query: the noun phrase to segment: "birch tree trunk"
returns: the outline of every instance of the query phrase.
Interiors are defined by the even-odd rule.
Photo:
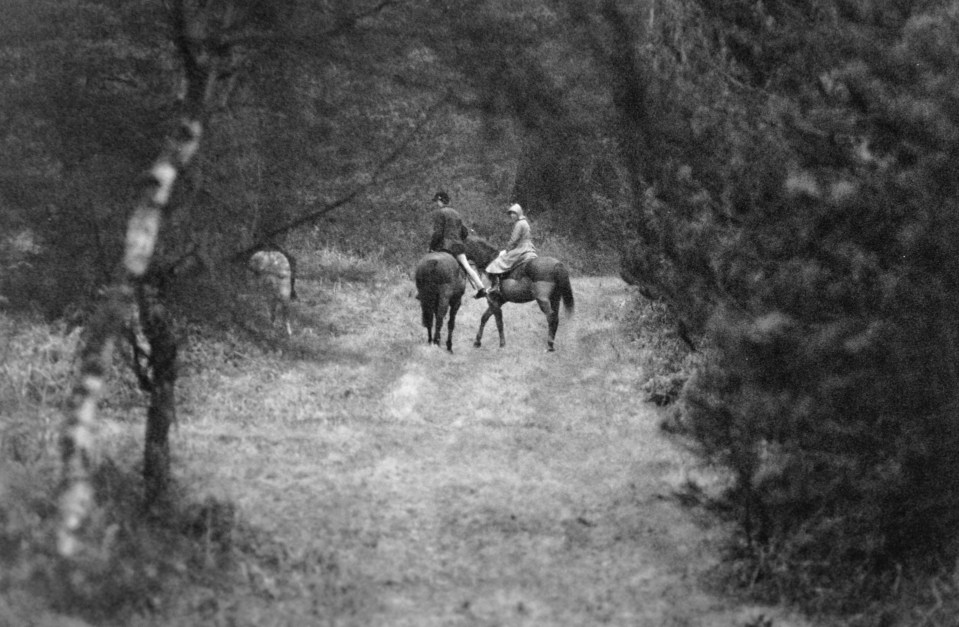
[[[211,101],[217,76],[217,57],[205,51],[207,16],[188,18],[184,0],[176,0],[170,4],[170,17],[174,38],[183,63],[186,87],[184,95],[184,117],[143,179],[139,201],[128,220],[123,258],[99,308],[89,324],[88,340],[81,350],[78,380],[73,389],[61,431],[62,482],[59,500],[60,518],[57,534],[57,551],[68,558],[82,550],[81,532],[93,508],[95,495],[92,479],[97,457],[95,435],[97,412],[115,342],[129,323],[138,321],[148,344],[150,405],[145,440],[145,483],[148,502],[159,498],[169,482],[170,455],[167,434],[175,416],[175,373],[176,345],[166,313],[156,298],[147,298],[143,281],[157,245],[163,216],[167,210],[176,179],[198,151],[207,103]]]
[[[78,535],[93,506],[94,494],[91,478],[96,458],[95,425],[99,399],[106,383],[105,376],[111,359],[114,344],[129,317],[125,314],[135,307],[134,284],[144,276],[155,249],[163,211],[168,204],[177,175],[189,162],[198,149],[202,128],[199,119],[184,119],[175,135],[147,173],[141,198],[128,223],[123,261],[113,284],[106,292],[105,300],[92,319],[88,341],[82,350],[78,382],[73,389],[61,435],[61,452],[63,479],[60,500],[60,527],[58,531],[58,551],[66,557],[74,554],[81,548]],[[173,379],[164,374],[155,394],[172,395]],[[151,346],[151,362],[157,349],[169,351],[169,347]],[[165,429],[153,428],[155,436],[162,431],[165,439]],[[143,326],[148,330],[152,321]]]

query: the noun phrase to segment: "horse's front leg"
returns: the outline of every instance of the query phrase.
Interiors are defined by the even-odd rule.
[[[490,317],[493,313],[493,307],[489,306],[486,311],[482,314],[478,330],[477,335],[474,342],[474,347],[478,348],[481,347],[481,342],[484,328]]]

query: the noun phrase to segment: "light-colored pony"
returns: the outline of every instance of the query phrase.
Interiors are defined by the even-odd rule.
[[[262,250],[253,254],[249,260],[248,266],[255,276],[262,294],[266,297],[269,304],[271,323],[275,324],[278,317],[285,328],[288,336],[293,335],[290,320],[291,301],[296,299],[295,284],[295,262],[292,257],[278,250]]]

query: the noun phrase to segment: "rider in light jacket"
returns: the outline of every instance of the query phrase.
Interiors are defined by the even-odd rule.
[[[492,281],[491,293],[499,290],[501,276],[520,263],[537,257],[536,249],[532,242],[531,230],[522,208],[519,204],[515,203],[506,210],[514,224],[510,238],[505,250],[486,267],[485,271],[490,277]]]

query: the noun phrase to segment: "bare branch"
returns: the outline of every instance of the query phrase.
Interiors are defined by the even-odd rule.
[[[223,45],[233,47],[254,47],[274,43],[281,43],[288,46],[296,44],[340,37],[348,33],[358,26],[362,21],[380,14],[388,8],[410,3],[396,0],[384,0],[364,11],[341,18],[328,30],[310,33],[301,37],[291,38],[289,33],[281,33],[250,30],[238,33],[232,36],[222,37],[216,41]]]
[[[394,0],[382,0],[381,2],[366,10],[345,18],[331,30],[323,34],[323,37],[330,38],[339,36],[347,32],[356,26],[360,21],[373,16],[394,5],[403,4]]]
[[[268,232],[252,245],[232,255],[230,259],[239,260],[262,247],[278,236],[289,232],[304,225],[314,222],[335,210],[351,202],[372,187],[393,178],[383,176],[384,172],[393,165],[419,135],[424,128],[433,120],[440,109],[451,101],[452,95],[446,94],[426,109],[422,119],[406,135],[375,167],[367,182],[359,186],[344,196],[330,203],[326,204]]]

